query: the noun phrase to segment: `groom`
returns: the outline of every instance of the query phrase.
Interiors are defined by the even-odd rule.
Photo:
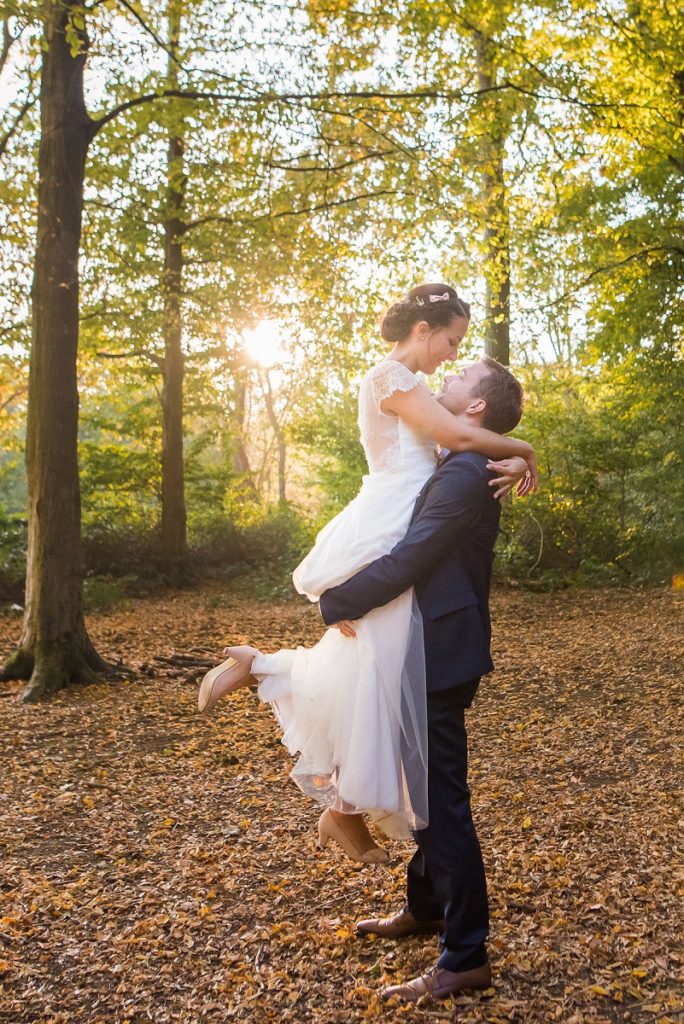
[[[397,939],[416,934],[441,933],[442,952],[436,965],[416,979],[385,989],[381,995],[413,1002],[424,996],[443,999],[462,990],[488,988],[492,979],[485,946],[488,930],[488,905],[483,861],[471,814],[467,774],[467,738],[463,715],[475,696],[481,676],[492,671],[488,601],[493,551],[499,525],[500,505],[492,494],[493,473],[487,469],[487,457],[472,452],[448,453],[420,492],[407,534],[389,554],[378,559],[344,583],[325,592],[319,600],[324,623],[349,629],[348,620],[358,619],[414,586],[423,621],[427,684],[429,825],[413,834],[418,847],[408,867],[406,908],[390,919],[359,921],[356,932]],[[511,431],[521,419],[523,400],[522,388],[509,371],[495,360],[485,357],[457,376],[446,376],[439,400],[451,413],[503,434]]]

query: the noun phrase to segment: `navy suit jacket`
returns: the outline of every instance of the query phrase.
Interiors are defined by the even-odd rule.
[[[499,528],[500,504],[488,483],[495,475],[486,469],[487,458],[476,452],[450,453],[420,491],[406,536],[386,555],[379,558],[345,582],[325,592],[320,599],[320,611],[326,624],[361,618],[374,608],[388,603],[413,585],[423,620],[427,692],[434,692],[462,685],[464,705],[469,705],[476,691],[480,676],[493,670],[490,652],[490,621],[488,604],[494,546]]]

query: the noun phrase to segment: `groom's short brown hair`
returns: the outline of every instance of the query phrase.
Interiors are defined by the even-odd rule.
[[[500,434],[505,434],[514,429],[521,419],[524,402],[523,389],[521,385],[509,370],[495,359],[489,356],[483,356],[481,361],[488,367],[489,372],[474,385],[472,396],[486,400],[486,404],[481,425]]]

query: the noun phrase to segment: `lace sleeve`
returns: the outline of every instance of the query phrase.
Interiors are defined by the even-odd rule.
[[[378,365],[373,372],[371,380],[373,397],[378,409],[383,400],[397,391],[409,391],[418,386],[419,381],[415,374],[402,364],[393,359],[387,359]]]

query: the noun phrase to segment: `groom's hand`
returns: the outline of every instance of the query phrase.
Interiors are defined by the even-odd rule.
[[[337,628],[345,637],[352,638],[356,637],[356,631],[352,623],[348,620],[343,620],[334,624],[329,628]]]

